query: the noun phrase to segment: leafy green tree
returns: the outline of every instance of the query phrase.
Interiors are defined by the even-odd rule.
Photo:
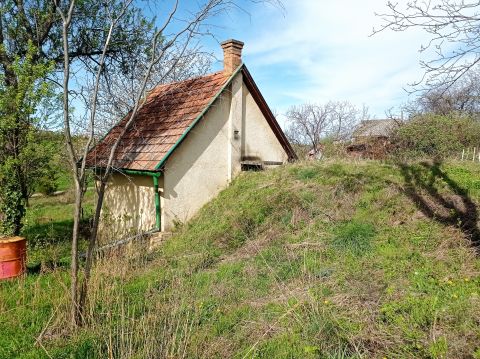
[[[0,4],[0,196],[0,234],[20,234],[22,222],[29,196],[39,179],[51,177],[48,165],[49,149],[40,145],[36,140],[40,125],[40,109],[45,99],[54,97],[55,86],[61,79],[62,73],[58,71],[63,67],[64,50],[62,37],[63,22],[58,10],[66,2],[47,0],[2,0]],[[75,13],[70,25],[68,55],[73,67],[77,62],[95,68],[98,57],[102,54],[104,40],[108,33],[109,23],[105,15],[106,11],[124,13],[113,33],[111,43],[105,55],[105,64],[116,64],[111,68],[127,70],[144,42],[144,37],[151,27],[151,22],[147,22],[141,14],[138,8],[125,8],[119,3],[114,7],[107,1],[80,0],[76,2]]]
[[[31,191],[37,178],[48,170],[49,154],[35,139],[38,128],[39,118],[36,114],[36,107],[41,99],[52,95],[51,88],[48,83],[41,80],[52,70],[52,66],[49,62],[35,63],[33,59],[37,51],[34,45],[30,41],[25,57],[16,56],[9,68],[11,78],[6,80],[6,73],[0,74],[0,176],[0,211],[2,218],[0,229],[3,234],[19,235],[22,225],[22,221]]]

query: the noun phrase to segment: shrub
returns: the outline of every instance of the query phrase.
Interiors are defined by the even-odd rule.
[[[45,195],[53,195],[56,190],[58,189],[57,178],[58,177],[53,168],[47,168],[44,172],[41,177],[39,177],[37,181],[36,190]]]
[[[401,157],[406,158],[413,157],[446,158],[459,153],[463,148],[471,146],[478,146],[480,143],[480,123],[468,117],[451,115],[446,116],[429,114],[416,117],[398,128],[393,135],[394,154],[396,158]]]

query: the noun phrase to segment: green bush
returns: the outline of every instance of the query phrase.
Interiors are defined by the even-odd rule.
[[[41,193],[45,195],[53,195],[55,191],[57,191],[58,187],[57,180],[58,177],[56,173],[53,168],[47,168],[44,173],[39,179],[38,177],[37,183],[36,190]]]
[[[412,158],[424,157],[435,158],[445,158],[457,155],[463,148],[478,146],[480,143],[480,122],[474,120],[468,117],[457,116],[453,115],[444,116],[440,115],[423,115],[414,118],[398,128],[393,135],[394,152],[395,157]]]

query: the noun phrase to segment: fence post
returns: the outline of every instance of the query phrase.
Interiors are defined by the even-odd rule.
[[[465,149],[462,149],[461,161],[465,160],[464,159]]]
[[[475,157],[476,147],[475,148],[474,146],[473,151],[472,161],[475,161]]]

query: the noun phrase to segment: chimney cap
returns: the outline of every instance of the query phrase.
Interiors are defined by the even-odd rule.
[[[242,63],[242,51],[244,43],[240,41],[232,39],[227,40],[220,43],[224,53],[224,72],[227,74],[232,74]]]
[[[229,39],[220,43],[220,44],[222,47],[235,46],[242,48],[244,46],[244,42],[237,40],[233,39]]]

